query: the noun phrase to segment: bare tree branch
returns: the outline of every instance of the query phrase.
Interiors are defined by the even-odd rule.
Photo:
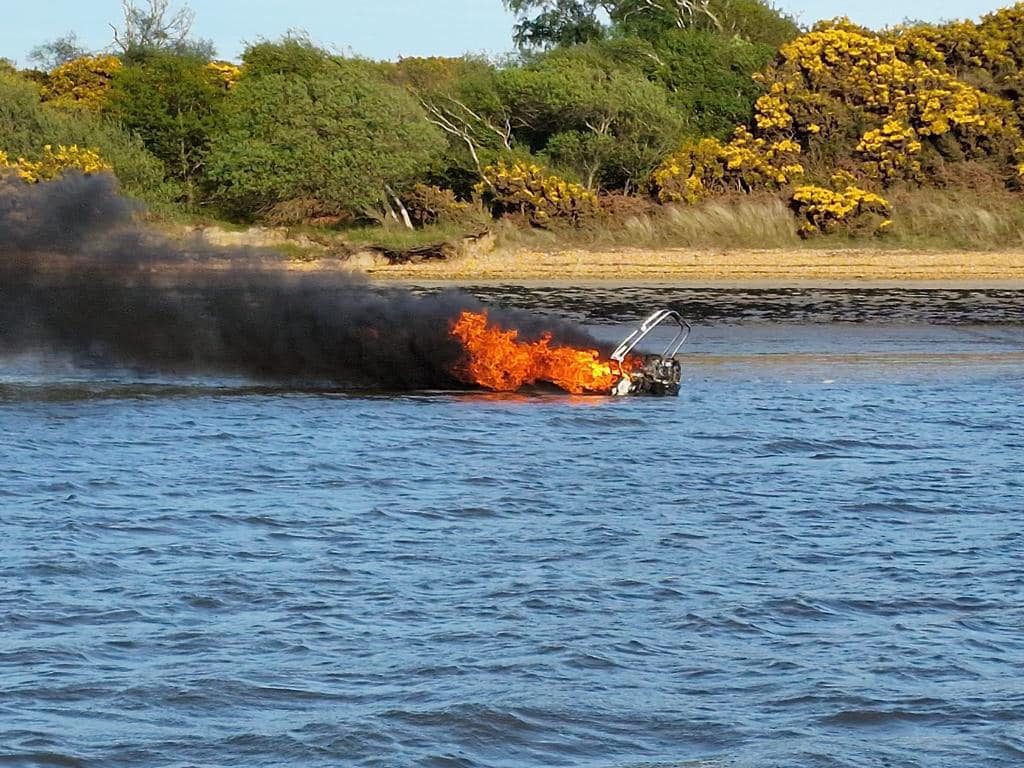
[[[170,0],[145,0],[145,6],[136,5],[136,0],[123,0],[122,5],[124,17],[122,30],[111,24],[115,45],[124,52],[142,49],[163,49],[180,47],[188,40],[195,18],[195,12],[186,5],[175,11],[170,8]]]

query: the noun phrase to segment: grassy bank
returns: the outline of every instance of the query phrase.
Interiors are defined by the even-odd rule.
[[[1002,269],[1007,279],[1017,279],[1018,252],[1024,252],[1024,207],[1016,194],[1001,191],[982,193],[975,190],[915,190],[901,194],[892,228],[882,236],[856,238],[837,234],[803,239],[796,234],[793,214],[776,198],[743,196],[691,205],[655,206],[626,215],[610,216],[585,226],[539,229],[509,219],[488,223],[483,219],[411,230],[396,226],[337,229],[328,227],[248,228],[207,218],[153,215],[154,222],[169,232],[200,232],[213,244],[228,246],[258,246],[275,248],[291,261],[391,272],[410,271],[454,275],[475,269],[506,276],[548,274],[606,274],[615,260],[623,270],[631,263],[640,274],[687,274],[693,253],[718,254],[714,266],[705,260],[703,273],[720,277],[726,274],[730,258],[740,273],[745,262],[754,278],[772,262],[771,273],[783,276],[787,268],[803,273],[813,261],[820,275],[839,269],[856,278],[853,254],[871,254],[861,266],[877,280],[884,269],[883,261],[904,262],[900,279],[913,279],[913,273],[974,274],[996,279]],[[772,256],[758,256],[753,266],[748,254],[764,252]]]
[[[792,212],[777,198],[752,199],[746,196],[691,205],[664,206],[644,213],[608,220],[596,225],[572,229],[542,230],[500,225],[500,241],[505,245],[540,249],[569,247],[592,248],[613,247],[731,249],[757,248],[822,250],[843,248],[896,250],[913,249],[938,252],[956,250],[980,252],[1024,248],[1024,204],[1018,194],[1000,190],[982,193],[976,190],[909,190],[894,196],[893,226],[881,237],[852,237],[840,234],[802,239],[797,235]]]

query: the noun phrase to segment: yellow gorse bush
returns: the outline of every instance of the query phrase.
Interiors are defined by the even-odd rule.
[[[69,170],[77,170],[87,174],[111,171],[110,167],[95,150],[81,148],[76,145],[67,146],[59,145],[55,151],[51,145],[44,145],[41,158],[36,162],[21,158],[12,163],[5,152],[0,151],[0,169],[13,171],[22,180],[31,183],[53,180]]]
[[[897,119],[889,119],[880,128],[868,131],[864,134],[854,152],[862,159],[861,166],[868,177],[886,183],[901,179],[915,179],[919,177],[921,166],[919,156],[922,146],[915,131],[904,123]]]
[[[802,186],[795,189],[791,198],[791,207],[802,222],[797,232],[803,237],[832,233],[843,229],[852,233],[866,231],[881,232],[890,226],[891,205],[883,197],[849,183],[841,191],[817,186]]]
[[[601,208],[597,196],[583,186],[546,173],[542,167],[536,164],[519,161],[508,163],[500,161],[483,169],[483,180],[476,185],[475,190],[495,211],[502,213],[519,213],[526,216],[533,225],[544,226],[554,220],[563,220],[578,226],[584,219],[600,214]]]
[[[45,100],[64,106],[74,106],[94,110],[100,110],[105,106],[107,97],[114,75],[122,66],[121,59],[112,55],[80,57],[55,68],[50,72],[42,89],[42,95]]]
[[[920,138],[952,134],[966,154],[985,155],[1000,138],[1019,135],[1012,102],[963,82],[948,69],[939,49],[930,48],[920,36],[904,39],[900,32],[879,36],[840,20],[817,28],[783,46],[777,61],[760,79],[769,84],[767,93],[757,101],[754,122],[762,132],[787,132],[805,144],[821,133],[822,125],[845,117],[875,124],[866,143],[878,140],[877,132],[896,121],[903,124],[904,147],[913,147]],[[897,166],[909,167],[912,163],[896,161]]]
[[[985,69],[997,78],[1016,73],[1024,62],[1024,43],[1020,31],[1024,26],[1024,4],[1019,3],[984,16],[978,24],[968,21],[959,21],[941,25],[923,24],[895,27],[884,36],[894,42],[903,59],[922,61],[931,64],[943,64],[953,71],[961,74],[968,69]]]
[[[665,159],[653,173],[652,181],[662,202],[681,202],[694,203],[710,195],[731,191],[748,192],[758,188],[776,188],[786,185],[803,174],[803,166],[799,163],[800,145],[791,139],[781,137],[773,141],[755,136],[745,128],[739,127],[731,141],[724,143],[711,137],[688,143]]]
[[[715,194],[787,187],[802,177],[825,176],[838,161],[855,172],[830,186],[801,186],[791,195],[792,208],[802,219],[801,232],[804,236],[842,229],[864,231],[859,221],[882,217],[881,228],[887,227],[889,203],[869,188],[909,181],[923,183],[938,164],[969,159],[984,161],[1001,176],[1024,178],[1024,97],[1024,2],[972,22],[896,27],[878,34],[842,18],[818,24],[811,31],[782,46],[775,61],[754,78],[764,86],[748,128],[740,128],[728,144],[709,139],[691,141],[669,156],[653,173],[652,184],[661,202],[694,202]]]
[[[242,73],[241,67],[226,61],[212,61],[206,64],[205,69],[219,87],[225,90],[230,90],[236,85],[240,78]]]

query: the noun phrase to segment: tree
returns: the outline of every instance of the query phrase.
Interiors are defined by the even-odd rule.
[[[123,0],[122,4],[124,17],[122,29],[112,25],[115,46],[120,49],[125,60],[139,60],[155,52],[168,51],[209,59],[215,54],[211,41],[190,38],[195,16],[194,11],[186,5],[177,10],[171,10],[170,0],[145,0],[145,6],[138,6],[134,0]]]
[[[708,30],[777,46],[798,35],[799,28],[793,19],[772,6],[768,0],[505,0],[507,7],[518,16],[514,40],[522,47],[549,47],[572,45],[599,39],[607,34],[609,26],[613,32],[641,37],[655,42],[667,32],[677,29],[693,29]]]
[[[449,137],[449,147],[445,160],[444,178],[439,180],[465,194],[484,177],[483,168],[496,160],[498,156],[513,151],[513,138],[510,115],[498,92],[498,70],[483,58],[466,56],[461,58],[430,57],[400,59],[392,77],[415,96],[425,111],[427,120]]]
[[[103,159],[111,165],[123,189],[150,202],[166,202],[162,164],[146,150],[141,141],[109,118],[89,111],[55,109],[40,101],[40,93],[36,85],[19,76],[0,73],[0,150],[6,151],[12,160],[22,157],[32,160],[42,159],[47,144],[55,147],[76,145],[95,149]]]
[[[617,29],[626,34],[636,35],[657,43],[663,36],[674,30],[704,30],[739,37],[750,42],[768,44],[777,47],[798,35],[800,30],[795,21],[765,0],[618,0],[610,10],[610,15]]]
[[[109,112],[141,137],[148,149],[165,164],[168,177],[183,185],[185,202],[190,206],[195,203],[197,184],[202,175],[217,107],[226,93],[219,83],[216,75],[202,58],[165,53],[153,53],[140,63],[129,64],[116,73],[109,99]]]
[[[320,64],[309,76],[248,70],[226,98],[207,164],[207,177],[216,188],[217,197],[229,212],[244,219],[260,218],[280,223],[293,223],[313,218],[346,215],[396,218],[397,198],[428,173],[444,151],[445,141],[440,132],[426,120],[424,112],[413,96],[383,78],[380,67],[373,63],[327,55],[319,51]],[[264,46],[261,56],[270,53]]]
[[[629,189],[642,182],[663,154],[676,145],[682,135],[682,118],[670,105],[668,92],[659,84],[648,79],[642,72],[600,55],[606,44],[595,43],[588,46],[557,50],[542,57],[527,67],[502,71],[499,81],[502,97],[510,112],[516,137],[520,143],[541,154],[555,166],[576,174],[590,187]]]
[[[36,46],[30,52],[28,58],[37,64],[45,71],[50,71],[73,60],[88,56],[89,52],[80,45],[76,33],[72,31],[63,36]]]
[[[600,18],[600,9],[607,4],[590,0],[505,0],[506,7],[517,15],[518,20],[514,30],[514,42],[520,47],[548,48],[554,46],[566,46],[579,44],[604,37],[606,29]]]
[[[651,48],[658,63],[649,71],[649,76],[664,85],[669,92],[671,102],[684,118],[688,134],[726,138],[731,135],[735,126],[747,123],[751,117],[755,100],[762,94],[762,88],[752,77],[775,57],[775,47],[751,43],[737,37],[729,37],[714,32],[688,29],[666,31]]]

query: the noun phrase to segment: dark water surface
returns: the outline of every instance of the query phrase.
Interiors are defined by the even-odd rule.
[[[581,319],[609,340],[662,302],[681,307],[696,320],[680,398],[627,400],[458,393],[367,394],[282,389],[243,381],[73,369],[55,361],[3,361],[0,378],[0,765],[95,766],[865,766],[1018,766],[1024,763],[1024,293],[1012,291],[721,291],[480,288],[484,298]]]

